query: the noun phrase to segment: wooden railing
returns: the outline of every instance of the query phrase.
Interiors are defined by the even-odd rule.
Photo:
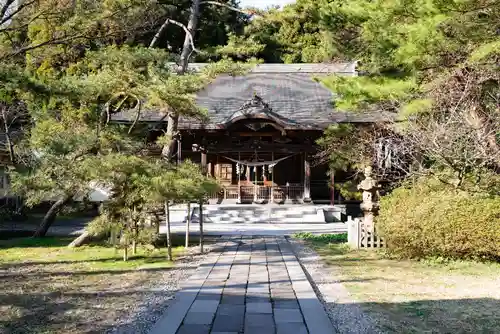
[[[219,192],[210,194],[209,199],[221,202],[225,200],[240,200],[241,202],[264,201],[282,202],[290,200],[291,201],[301,201],[303,197],[304,187],[302,184],[289,184],[287,185],[276,185],[272,186],[264,185],[235,185],[223,186]]]

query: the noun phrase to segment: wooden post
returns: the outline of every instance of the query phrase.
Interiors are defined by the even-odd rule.
[[[304,187],[303,202],[307,203],[311,202],[310,193],[310,163],[308,159],[307,155],[304,155]]]
[[[331,205],[333,206],[335,201],[335,197],[334,180],[334,175],[335,171],[333,170],[331,170]]]
[[[358,234],[356,226],[357,226],[357,221],[353,220],[351,216],[348,216],[347,222],[348,232],[348,243],[350,247],[354,248],[358,248],[358,239],[357,241]]]
[[[238,163],[238,169],[239,169],[237,174],[238,178],[238,196],[237,203],[240,204],[241,202],[241,179],[242,167],[241,163]],[[242,153],[238,152],[238,161],[241,161],[241,154]]]
[[[205,151],[202,151],[201,154],[201,163],[202,173],[203,175],[207,175],[207,155]]]
[[[286,185],[286,189],[285,202],[288,202],[289,198],[289,182],[287,182]]]
[[[203,250],[204,244],[203,225],[203,199],[201,199],[199,203],[199,219],[200,237],[200,253],[203,253],[204,249]]]
[[[208,162],[207,167],[207,175],[211,177],[212,175],[213,177],[212,172],[212,162]]]
[[[257,180],[257,166],[254,166],[254,197],[253,202],[256,203],[257,201],[257,191],[258,187]]]
[[[189,233],[191,218],[191,205],[190,201],[188,201],[187,206],[187,217],[186,222],[185,241],[185,248],[188,248],[189,246]]]
[[[177,141],[177,163],[179,166],[182,160],[182,153],[181,155],[182,149],[182,144],[180,134],[179,137]]]
[[[169,202],[165,200],[164,207],[165,213],[166,229],[167,249],[167,259],[172,262],[172,245],[171,240],[170,221],[170,217]]]
[[[271,182],[270,199],[270,204],[274,203],[274,167],[272,169],[271,178]],[[274,161],[274,152],[272,152],[272,155],[271,160]]]

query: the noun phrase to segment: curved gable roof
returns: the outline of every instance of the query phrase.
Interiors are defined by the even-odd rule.
[[[265,118],[273,120],[286,128],[317,129],[323,129],[332,123],[351,122],[370,122],[377,121],[376,115],[368,115],[339,112],[334,107],[334,94],[314,78],[334,74],[352,76],[356,75],[356,62],[351,63],[315,64],[258,64],[245,75],[239,76],[221,75],[205,88],[197,94],[197,104],[208,111],[208,122],[203,123],[192,119],[181,119],[179,123],[179,129],[216,129],[225,128],[228,124],[244,118]],[[158,111],[150,110],[142,113],[141,120],[148,122],[160,121],[164,119],[164,115]],[[265,108],[253,106],[243,112],[243,106],[254,98],[257,95],[267,107]],[[113,120],[131,120],[135,117],[135,113],[122,112],[113,116]],[[207,65],[202,63],[190,63],[189,68],[196,71]]]

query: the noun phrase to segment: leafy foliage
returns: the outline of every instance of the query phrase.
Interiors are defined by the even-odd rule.
[[[458,190],[453,187],[446,187],[436,179],[423,179],[394,190],[391,194],[382,197],[380,214],[377,223],[389,246],[389,251],[398,256],[414,258],[436,257],[455,258],[500,259],[500,232],[499,228],[500,216],[500,197],[481,194],[473,194]]]
[[[309,0],[299,0],[295,3],[285,6],[282,10],[273,8],[252,19],[245,28],[242,34],[231,34],[227,44],[219,47],[215,50],[218,54],[227,55],[236,59],[254,56],[268,62],[301,63],[330,61],[336,53],[330,42],[331,38],[329,32],[323,28],[320,22],[320,2]]]
[[[302,232],[294,234],[295,239],[296,238],[315,242],[328,243],[342,243],[347,242],[347,235],[346,233],[338,234],[327,234],[315,235],[309,232]]]
[[[499,102],[500,82],[498,74],[499,13],[500,9],[498,1],[485,0],[477,1],[433,1],[419,0],[403,1],[381,0],[325,1],[318,3],[322,28],[331,32],[332,42],[338,51],[348,58],[359,60],[360,77],[333,77],[320,80],[336,94],[336,106],[341,110],[359,112],[369,111],[380,114],[389,124],[380,138],[391,144],[391,156],[398,156],[399,176],[449,170],[439,177],[445,183],[461,186],[465,175],[480,174],[486,169],[496,172],[500,171],[500,138],[497,131],[500,126]],[[341,146],[344,151],[331,155],[332,164],[346,165],[346,156],[350,161],[350,165],[359,170],[360,166],[375,163],[369,157],[376,154],[377,145],[367,143],[362,135],[357,135],[349,141],[358,145]],[[332,129],[327,131],[321,143],[327,154],[335,149],[339,143],[345,142],[345,132]],[[355,155],[355,149],[364,145],[363,155]]]

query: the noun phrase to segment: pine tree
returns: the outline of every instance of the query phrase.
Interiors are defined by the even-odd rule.
[[[336,48],[348,58],[360,61],[361,76],[349,78],[333,77],[323,82],[340,96],[336,105],[343,110],[380,112],[401,122],[392,129],[422,158],[432,162],[430,166],[452,170],[451,176],[444,178],[457,185],[463,184],[466,178],[480,180],[481,169],[500,171],[500,144],[498,133],[500,126],[499,102],[500,82],[498,67],[500,38],[498,34],[500,18],[500,4],[495,0],[468,1],[430,1],[418,0],[404,1],[382,0],[328,1],[320,1],[322,24],[331,32]],[[352,36],[346,41],[346,35]]]

